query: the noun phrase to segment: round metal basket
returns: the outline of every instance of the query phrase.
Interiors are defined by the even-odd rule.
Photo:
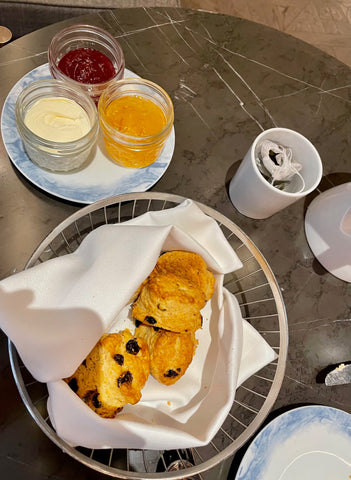
[[[224,277],[224,284],[237,298],[240,305],[242,316],[256,328],[277,354],[277,359],[246,380],[237,390],[231,410],[218,432],[208,445],[184,451],[124,450],[94,450],[83,448],[73,448],[58,437],[50,422],[46,408],[47,392],[46,385],[35,381],[21,362],[14,345],[9,341],[9,352],[12,371],[23,402],[35,421],[45,434],[62,450],[78,461],[99,472],[121,479],[180,479],[185,477],[204,478],[204,473],[233,455],[258,429],[268,414],[274,403],[281,387],[285,369],[288,339],[286,313],[279,287],[271,270],[261,253],[248,237],[232,222],[223,215],[204,205],[197,203],[200,209],[216,221],[243,264],[242,268]],[[161,210],[174,207],[186,199],[182,197],[169,194],[146,192],[120,195],[99,201],[76,212],[59,225],[44,239],[27,263],[28,268],[58,256],[74,252],[89,232],[106,223],[121,223],[149,211]],[[172,471],[174,465],[178,465],[178,470]]]

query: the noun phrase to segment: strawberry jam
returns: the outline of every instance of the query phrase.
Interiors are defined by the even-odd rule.
[[[59,62],[58,65],[59,70],[67,76],[76,81],[86,84],[95,84],[108,81],[114,77],[116,73],[113,63],[111,61],[106,55],[99,51],[91,48],[79,48],[70,51],[63,56]]]

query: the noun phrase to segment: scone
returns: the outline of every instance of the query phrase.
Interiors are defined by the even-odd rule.
[[[155,327],[151,327],[137,323],[137,327],[135,333],[138,338],[145,340],[148,345],[150,354],[150,372],[153,377],[161,383],[167,385],[171,385],[177,382],[184,374],[192,361],[197,346],[197,342],[194,332],[182,333],[177,333],[168,331]]]
[[[150,359],[148,347],[145,341],[132,335],[126,328],[122,333],[105,334],[71,377],[64,379],[68,384],[91,409],[101,416],[107,418],[112,418],[127,404],[135,404],[141,399],[141,391],[145,384],[150,372]]]
[[[197,253],[186,251],[175,250],[163,253],[159,258],[151,276],[169,273],[179,276],[188,280],[203,291],[205,295],[205,300],[207,301],[212,297],[214,290],[214,286],[215,280],[213,274],[209,271],[205,262],[201,256]]]
[[[179,333],[194,331],[201,327],[202,321],[202,317],[200,311],[206,303],[205,294],[186,279],[170,273],[150,276],[149,280],[143,287],[137,299],[132,306],[132,314],[134,318],[147,325],[156,326],[168,330]]]

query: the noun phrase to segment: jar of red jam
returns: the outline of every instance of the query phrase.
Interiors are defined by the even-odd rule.
[[[163,88],[151,81],[140,78],[125,78],[110,84],[102,93],[98,105],[99,120],[104,139],[106,149],[110,157],[120,165],[132,168],[141,168],[152,164],[160,156],[165,143],[173,128],[174,114],[173,104],[169,96]]]
[[[64,80],[68,81],[82,88],[93,100],[97,104],[102,91],[113,81],[123,78],[125,65],[124,56],[121,46],[111,34],[100,28],[92,25],[76,24],[59,31],[52,39],[48,51],[48,57],[50,72],[55,79]]]

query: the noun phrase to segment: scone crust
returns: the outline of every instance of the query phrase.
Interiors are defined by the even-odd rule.
[[[192,360],[196,349],[197,343],[194,332],[182,333],[177,333],[151,327],[141,324],[136,330],[137,337],[145,340],[149,346],[150,356],[150,373],[156,380],[165,385],[173,385],[184,375]]]
[[[165,252],[160,256],[154,269],[150,276],[169,273],[185,278],[200,289],[202,290],[205,295],[205,300],[207,301],[212,297],[214,290],[214,286],[215,280],[213,274],[209,271],[205,262],[199,254],[193,252],[178,250]]]
[[[173,274],[168,273],[150,277],[146,285],[144,285],[137,299],[132,306],[132,314],[134,318],[147,325],[156,326],[168,330],[179,333],[190,331],[194,331],[201,327],[202,319],[200,311],[205,305],[205,297],[204,293],[184,278],[179,277]]]
[[[65,380],[83,401],[93,410],[101,416],[107,418],[113,418],[127,403],[134,404],[141,399],[141,391],[145,384],[150,372],[150,361],[149,350],[146,342],[133,336],[130,331],[127,329],[120,333],[105,334],[72,376]]]

